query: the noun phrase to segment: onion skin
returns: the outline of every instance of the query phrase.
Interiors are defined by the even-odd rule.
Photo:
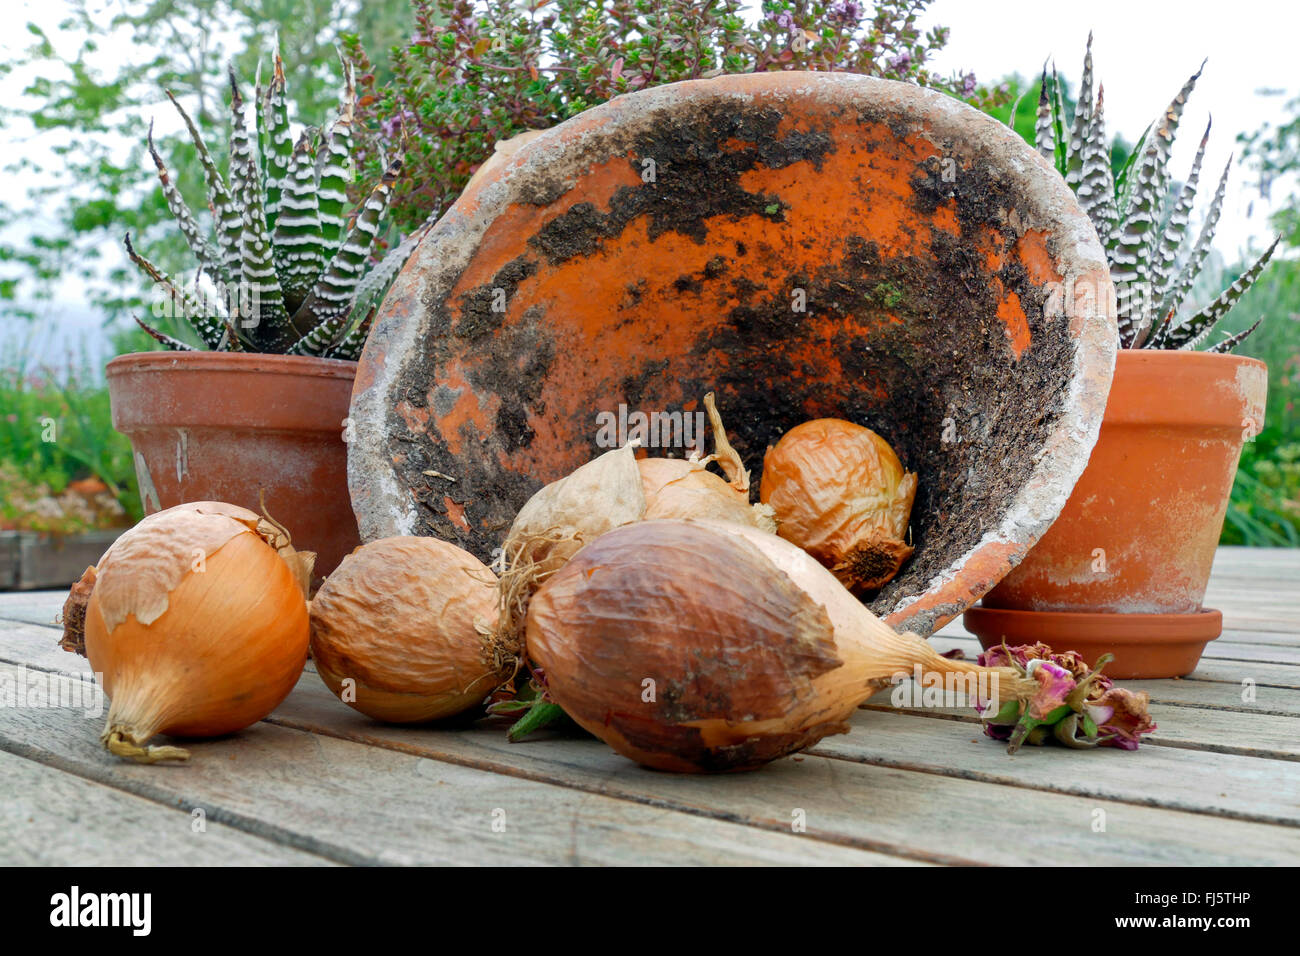
[[[780,536],[798,545],[831,570],[844,586],[856,593],[877,589],[893,578],[914,549],[904,541],[917,486],[916,473],[906,472],[890,445],[870,429],[838,419],[817,419],[793,427],[766,453],[759,498],[774,509]]]
[[[920,636],[910,633],[898,633],[878,618],[843,586],[836,577],[804,551],[782,538],[730,523],[702,521],[695,523],[748,541],[827,611],[835,631],[838,652],[847,665],[842,672],[834,672],[819,679],[829,693],[833,684],[846,681],[841,692],[850,695],[858,693],[865,683],[869,695],[889,685],[897,674],[911,675],[918,664],[925,673],[998,676],[998,701],[1027,698],[1036,693],[1036,682],[1021,680],[1014,668],[989,668],[967,661],[945,658]]]
[[[85,651],[93,670],[101,674],[111,705],[103,740],[112,752],[146,762],[189,756],[178,748],[144,748],[142,744],[157,732],[180,737],[213,737],[243,729],[270,714],[294,687],[306,661],[308,638],[307,606],[294,571],[270,544],[238,517],[192,505],[151,515],[120,539],[101,560],[85,615]],[[191,557],[165,551],[200,519],[226,541],[203,555],[202,571],[194,569]],[[166,591],[160,614],[156,589],[175,579],[179,582]],[[133,603],[149,609],[140,615],[127,607]]]
[[[741,491],[722,477],[708,470],[704,464],[683,459],[645,458],[637,461],[647,504],[644,520],[679,518],[710,518],[741,523],[774,533],[777,527],[769,509],[762,505],[750,505],[748,491]]]
[[[377,540],[354,550],[326,580],[311,603],[311,650],[318,674],[334,694],[363,714],[392,723],[414,723],[449,717],[478,705],[509,675],[491,661],[491,651],[478,627],[490,628],[497,622],[497,582],[491,571],[468,552],[435,538],[402,536]],[[344,694],[346,678],[352,678],[355,700]]]
[[[588,545],[532,597],[527,622],[527,649],[545,675],[548,694],[572,719],[620,753],[644,765],[669,771],[700,772],[747,770],[809,746],[828,735],[845,732],[857,706],[919,665],[924,673],[997,676],[995,699],[1029,699],[1038,688],[1007,668],[988,668],[943,657],[916,635],[896,633],[859,602],[818,561],[782,538],[733,522],[659,520],[621,528]],[[646,679],[654,680],[655,701],[643,700]]]
[[[750,769],[808,746],[830,733],[843,732],[852,706],[819,700],[813,680],[841,667],[828,614],[745,541],[684,521],[648,521],[618,529],[587,545],[532,596],[527,619],[527,646],[530,657],[544,670],[548,694],[577,723],[621,753],[646,766],[673,771],[733,771]],[[646,679],[654,682],[654,701],[644,701]],[[796,723],[786,718],[796,708],[803,719]]]

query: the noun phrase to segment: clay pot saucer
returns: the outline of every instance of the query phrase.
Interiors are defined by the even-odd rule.
[[[1058,651],[1075,650],[1091,665],[1106,653],[1114,654],[1114,660],[1106,665],[1104,673],[1113,679],[1142,679],[1181,677],[1193,673],[1207,643],[1217,638],[1222,630],[1222,614],[1212,608],[1185,614],[1127,614],[1012,610],[979,606],[966,610],[962,621],[986,650],[1005,642],[1010,647],[1041,642]]]

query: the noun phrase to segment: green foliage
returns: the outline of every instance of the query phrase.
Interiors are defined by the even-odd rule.
[[[73,279],[86,281],[86,301],[109,320],[143,308],[145,301],[127,266],[105,250],[130,231],[139,252],[168,274],[187,268],[190,254],[185,242],[169,225],[169,208],[154,176],[145,145],[150,118],[168,108],[160,93],[168,88],[186,105],[202,135],[211,138],[224,120],[220,106],[228,59],[242,75],[251,76],[278,36],[298,105],[306,116],[323,115],[337,98],[335,43],[339,32],[363,21],[383,36],[392,36],[408,16],[405,0],[365,0],[363,17],[360,0],[119,0],[110,5],[94,0],[66,0],[56,36],[28,23],[29,44],[23,55],[3,67],[12,74],[27,78],[23,101],[0,106],[0,126],[33,142],[34,148],[5,154],[4,173],[32,183],[25,202],[0,208],[0,224],[20,224],[0,246],[0,314],[34,317],[34,303],[53,298]],[[155,146],[172,170],[195,169],[198,156],[184,131],[158,136]],[[201,180],[182,175],[179,192],[192,209],[203,209],[207,197]],[[135,57],[106,70],[99,49],[133,49]]]
[[[59,372],[29,368],[22,357],[12,357],[0,370],[0,493],[0,527],[68,533],[128,523],[142,517],[129,441],[112,428],[107,388],[101,384],[83,385],[79,382],[96,382],[95,372],[84,359]],[[106,489],[99,495],[84,496],[69,485],[87,479],[97,479]]]
[[[1269,368],[1269,389],[1263,430],[1245,445],[1225,521],[1222,543],[1261,546],[1300,546],[1300,261],[1283,259],[1246,295],[1225,325],[1234,334],[1267,318],[1239,352],[1266,362]]]
[[[1187,80],[1161,116],[1152,123],[1122,167],[1113,170],[1113,153],[1105,133],[1103,90],[1093,99],[1093,64],[1089,37],[1077,106],[1068,124],[1056,71],[1043,73],[1033,140],[1040,152],[1052,162],[1075,192],[1105,248],[1116,292],[1121,346],[1128,348],[1194,349],[1207,341],[1213,330],[1257,280],[1276,249],[1276,240],[1238,279],[1209,304],[1192,312],[1187,299],[1208,252],[1224,199],[1227,173],[1226,167],[1200,233],[1193,242],[1187,232],[1209,130],[1202,139],[1190,174],[1179,190],[1170,191],[1169,158],[1185,105],[1200,75],[1200,69]],[[1207,351],[1229,352],[1255,330],[1250,326],[1212,345]]]
[[[1271,198],[1273,186],[1280,181],[1284,188],[1293,185],[1295,177],[1300,171],[1300,94],[1288,101],[1280,114],[1282,118],[1277,124],[1269,123],[1253,133],[1240,136],[1244,156],[1253,167],[1258,177],[1259,191],[1265,199]],[[1287,243],[1294,248],[1300,248],[1300,196],[1291,188],[1288,201],[1274,215],[1274,225],[1284,236]]]
[[[454,202],[475,170],[491,155],[496,143],[530,130],[548,128],[614,96],[668,83],[723,74],[797,69],[862,73],[925,84],[986,102],[997,101],[998,93],[979,90],[973,75],[941,79],[925,67],[928,57],[947,43],[946,27],[922,33],[918,22],[930,0],[878,0],[874,3],[764,0],[756,19],[739,0],[634,0],[557,0],[522,4],[505,0],[413,0],[415,30],[409,41],[388,51],[388,82],[356,34],[344,38],[344,50],[358,68],[360,91],[358,117],[363,171],[371,177],[381,175],[390,154],[404,150],[411,169],[394,196],[393,209],[399,228],[414,228],[428,216],[438,217]]]
[[[394,159],[351,221],[344,216],[355,96],[352,68],[346,63],[339,116],[327,127],[311,128],[291,147],[284,66],[277,49],[264,97],[259,87],[255,98],[256,134],[250,137],[242,92],[233,65],[229,70],[231,120],[227,172],[223,175],[189,114],[172,98],[190,134],[208,189],[208,204],[216,221],[214,241],[205,236],[150,141],[149,147],[167,204],[211,289],[198,280],[186,288],[136,252],[128,234],[124,245],[129,258],[162,290],[164,308],[154,312],[187,322],[207,349],[231,351],[271,352],[355,359],[365,339],[350,334],[369,322],[387,285],[357,303],[384,213],[402,163]],[[192,350],[195,346],[136,319],[142,328],[168,349]],[[388,254],[389,261],[374,274],[394,276],[413,246],[404,242]]]

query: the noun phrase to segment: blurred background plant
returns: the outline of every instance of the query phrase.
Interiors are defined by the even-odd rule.
[[[267,63],[278,33],[294,100],[289,106],[291,121],[326,115],[336,106],[340,72],[336,44],[341,29],[364,29],[379,42],[396,42],[409,27],[405,0],[69,0],[56,32],[27,23],[31,41],[23,53],[0,66],[0,71],[25,78],[21,100],[0,106],[0,123],[14,136],[51,145],[5,154],[4,173],[30,183],[25,202],[0,205],[0,227],[19,225],[0,244],[0,265],[9,265],[0,287],[0,306],[7,315],[32,317],[64,284],[82,282],[87,304],[109,321],[144,306],[146,294],[120,250],[121,235],[130,231],[139,252],[169,274],[190,267],[187,244],[175,230],[144,142],[151,117],[158,117],[154,142],[172,170],[198,171],[197,153],[162,91],[172,89],[207,140],[225,142],[226,63],[231,60],[241,76],[252,79],[259,61]],[[198,210],[207,205],[201,174],[176,177],[185,200]],[[140,331],[124,331],[122,345],[145,350],[154,344]],[[129,58],[104,56],[102,50],[130,48]]]
[[[99,372],[85,356],[69,357],[64,368],[30,368],[22,352],[12,349],[0,358],[0,503],[0,530],[25,530],[68,534],[83,531],[127,526],[142,516],[129,441],[112,428],[107,388],[94,384]]]

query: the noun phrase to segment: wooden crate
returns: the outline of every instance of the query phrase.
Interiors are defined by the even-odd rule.
[[[30,532],[0,531],[0,591],[66,587],[78,580],[89,565],[95,564],[121,531],[99,531],[70,536],[53,535]]]

